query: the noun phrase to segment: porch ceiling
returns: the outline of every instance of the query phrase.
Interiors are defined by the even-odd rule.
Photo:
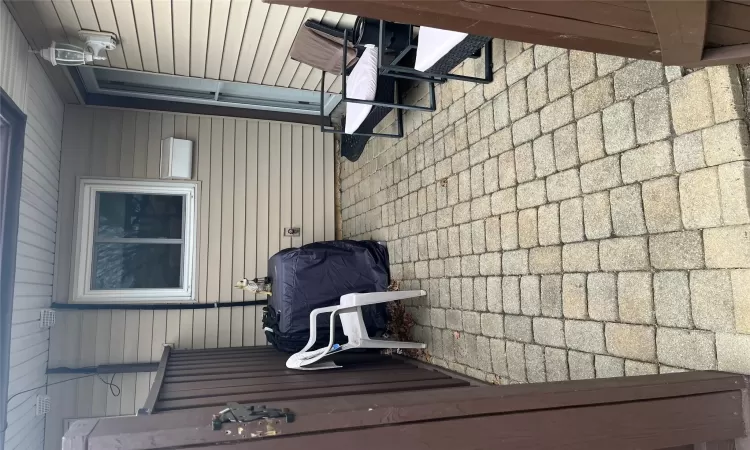
[[[321,77],[320,71],[290,59],[289,52],[300,25],[307,19],[314,19],[341,28],[353,26],[356,16],[316,9],[267,4],[259,0],[6,0],[16,13],[25,17],[19,23],[34,24],[23,31],[35,47],[47,46],[53,40],[60,42],[74,42],[78,31],[84,29],[113,32],[121,41],[116,50],[108,53],[109,59],[100,64],[115,68],[313,90],[319,88]],[[332,92],[340,92],[340,79],[328,76],[326,87]]]

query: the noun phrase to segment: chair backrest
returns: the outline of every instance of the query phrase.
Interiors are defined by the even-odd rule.
[[[330,73],[339,74],[341,70],[342,53],[345,39],[336,32],[329,30],[323,25],[308,21],[300,27],[290,52],[290,57],[295,60]],[[357,51],[350,42],[347,42],[347,67],[352,67],[357,60]]]

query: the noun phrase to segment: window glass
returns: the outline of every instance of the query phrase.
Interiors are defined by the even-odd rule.
[[[92,289],[136,289],[177,288],[181,287],[181,272],[182,244],[96,243],[94,250],[94,267],[92,281]]]
[[[173,195],[140,194],[107,192],[99,192],[97,196],[97,214],[96,241],[99,242],[108,238],[152,238],[181,239],[183,235],[183,217],[184,197]]]
[[[80,249],[74,253],[71,293],[74,302],[152,302],[195,301],[196,212],[198,183],[156,180],[97,179],[84,177],[80,181],[77,213],[79,220],[75,244]]]

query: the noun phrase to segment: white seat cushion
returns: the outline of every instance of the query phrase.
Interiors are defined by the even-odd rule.
[[[347,98],[372,101],[376,97],[378,68],[376,47],[367,47],[347,78],[346,94]],[[345,133],[350,134],[354,133],[364,121],[372,109],[372,105],[358,103],[346,102],[346,109]]]
[[[465,33],[438,29],[422,26],[419,30],[417,51],[415,63],[415,69],[423,72],[428,70],[452,49],[465,39],[469,35]]]

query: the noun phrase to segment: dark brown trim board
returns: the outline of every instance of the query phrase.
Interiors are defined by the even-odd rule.
[[[703,55],[709,10],[709,0],[676,0],[671,1],[657,0],[647,0],[660,41],[662,62],[666,65],[681,64],[700,61]]]
[[[10,349],[12,314],[15,278],[16,256],[23,159],[26,116],[7,94],[4,90],[0,89],[0,117],[10,125],[10,139],[7,153],[0,152],[0,172],[0,180],[5,181],[0,187],[0,448],[4,442],[7,425],[7,409],[10,362]]]
[[[747,432],[743,418],[743,397],[747,389],[746,379],[739,375],[717,372],[694,372],[689,373],[490,387],[456,387],[448,389],[359,393],[340,397],[292,399],[273,405],[287,407],[297,415],[294,422],[260,420],[241,424],[228,424],[219,431],[212,431],[208,424],[217,407],[201,407],[156,414],[148,417],[96,419],[80,422],[65,435],[63,448],[68,450],[190,448],[233,449],[260,448],[272,450],[308,448],[349,448],[380,449],[385,441],[395,448],[429,448],[437,450],[459,448],[489,449],[504,448],[522,449],[639,448],[645,449],[684,448],[730,449],[736,440],[739,450]]]
[[[577,19],[515,9],[517,5],[509,4],[503,0],[475,0],[471,1],[445,0],[415,0],[396,2],[388,0],[359,0],[353,3],[337,0],[270,0],[269,3],[324,9],[403,23],[429,26],[472,34],[600,53],[604,53],[650,60],[660,60],[658,36],[654,33],[623,29]]]
[[[318,114],[301,114],[228,107],[177,102],[111,95],[95,94],[86,94],[85,100],[87,105],[131,109],[202,115],[230,117],[315,125],[330,125],[330,119],[326,117],[323,121]]]
[[[701,61],[691,65],[695,67],[702,66],[740,64],[744,64],[750,61],[750,44],[740,44],[742,45],[737,45],[711,49],[706,49]]]
[[[253,443],[253,449],[272,450],[294,450],[302,447],[315,449],[332,448],[350,448],[357,444],[357,449],[370,450],[381,448],[384,441],[400,449],[420,448],[441,449],[466,448],[476,449],[511,448],[515,450],[624,448],[656,449],[674,447],[693,442],[724,440],[724,436],[739,437],[743,431],[740,420],[734,415],[738,409],[731,392],[696,396],[551,410],[528,411],[468,418],[410,423],[310,435],[289,436],[284,439],[264,439]],[[246,449],[249,443],[237,443],[220,447],[227,450]],[[195,448],[217,448],[208,445]],[[257,432],[251,428],[250,433]]]
[[[750,44],[750,4],[747,0],[606,0],[586,1],[572,0],[554,1],[492,0],[361,0],[353,1],[329,0],[264,0],[270,3],[315,8],[402,23],[421,25],[510,40],[662,62],[671,65],[715,65],[750,62],[750,53],[745,49],[731,47]]]

